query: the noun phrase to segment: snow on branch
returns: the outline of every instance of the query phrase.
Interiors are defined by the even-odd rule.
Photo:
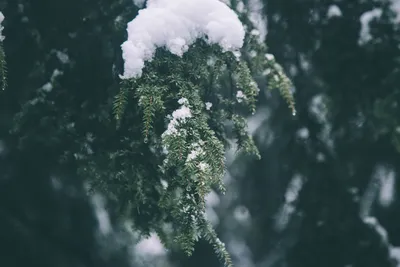
[[[124,74],[120,78],[125,79],[136,78],[141,77],[145,62],[152,59],[157,48],[164,47],[175,55],[182,56],[198,38],[202,38],[211,44],[219,44],[224,51],[235,51],[241,48],[243,44],[245,33],[243,26],[235,12],[225,4],[218,0],[148,0],[146,8],[139,11],[139,14],[127,25],[128,39],[121,45],[123,54],[124,64]]]
[[[1,24],[3,21],[5,17],[4,16],[2,12],[0,12],[0,41],[2,41],[6,38],[2,35],[2,31],[4,28]]]

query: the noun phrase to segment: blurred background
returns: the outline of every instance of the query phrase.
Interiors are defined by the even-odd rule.
[[[213,193],[207,197],[207,214],[232,256],[236,267],[400,267],[400,205],[398,175],[400,162],[400,0],[249,0],[242,2],[251,12],[269,49],[293,81],[297,111],[297,116],[291,116],[288,106],[277,93],[261,90],[258,111],[248,122],[263,159],[259,161],[227,152],[229,166],[225,179],[228,193],[223,197]],[[76,168],[73,163],[60,165],[57,159],[67,151],[77,151],[72,156],[78,157],[82,144],[91,140],[90,131],[99,139],[105,140],[114,134],[102,123],[110,119],[103,105],[118,86],[118,75],[121,65],[120,45],[124,39],[126,23],[136,14],[143,1],[109,0],[0,0],[0,9],[7,19],[3,22],[4,46],[8,67],[8,89],[0,93],[0,260],[3,266],[144,266],[219,267],[220,263],[207,243],[200,241],[196,246],[194,255],[189,258],[177,252],[167,253],[155,236],[135,245],[135,233],[116,227],[112,206],[100,196],[86,197],[83,180],[73,178]],[[232,0],[232,7],[241,2]],[[105,237],[100,233],[112,233]]]

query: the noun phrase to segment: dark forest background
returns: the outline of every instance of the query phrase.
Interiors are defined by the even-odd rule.
[[[396,195],[400,162],[400,30],[396,1],[374,0],[264,0],[262,12],[268,19],[267,46],[294,82],[297,116],[290,116],[285,102],[275,93],[261,91],[258,114],[250,120],[257,145],[262,155],[262,161],[240,157],[231,161],[227,178],[227,195],[222,198],[214,195],[209,201],[209,213],[216,213],[215,225],[238,267],[375,267],[400,266],[400,199]],[[178,252],[153,260],[144,260],[132,252],[131,234],[117,226],[112,204],[88,197],[71,158],[76,157],[89,132],[93,132],[101,145],[114,135],[112,129],[104,128],[104,122],[110,120],[109,109],[105,108],[117,90],[122,64],[120,45],[124,41],[126,23],[137,14],[138,8],[129,0],[8,0],[2,0],[0,8],[6,18],[3,23],[4,45],[8,69],[8,88],[0,93],[0,266],[76,267],[81,266],[144,266],[219,266],[219,262],[208,244],[201,242],[197,245],[193,256],[188,258]],[[98,219],[107,208],[113,234],[104,237],[98,233],[102,226]],[[380,14],[369,21],[367,38],[359,38],[364,28],[362,16],[365,20],[372,9]]]

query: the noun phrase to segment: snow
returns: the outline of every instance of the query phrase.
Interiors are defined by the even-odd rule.
[[[244,100],[242,99],[246,99],[246,97],[242,91],[240,90],[238,91],[237,92],[236,97],[238,102],[240,103]]]
[[[265,126],[264,122],[270,117],[271,113],[269,109],[267,108],[258,108],[255,114],[247,118],[247,128],[249,135],[253,136],[254,135],[255,135],[257,130],[261,127],[265,127]]]
[[[255,58],[257,56],[257,52],[255,50],[251,50],[249,53],[249,54],[251,58]]]
[[[70,62],[70,60],[68,54],[65,53],[61,51],[56,51],[56,55],[58,59],[59,59],[61,63],[66,64]]]
[[[380,205],[384,207],[388,207],[389,206],[393,203],[395,196],[395,173],[392,169],[388,168],[385,168],[381,167],[377,172],[377,176],[378,174],[381,182],[380,185],[380,190],[378,200]]]
[[[236,11],[240,13],[246,12],[245,11],[245,6],[243,2],[241,1],[239,1],[236,6]]]
[[[153,58],[155,52],[158,47],[164,47],[172,53],[178,56],[182,56],[197,39],[202,38],[211,44],[219,44],[224,51],[236,51],[242,47],[245,34],[244,28],[234,11],[230,9],[227,5],[217,0],[148,0],[146,8],[139,11],[139,15],[127,24],[128,39],[121,45],[124,62],[124,73],[121,79],[127,79],[140,77],[145,63]]]
[[[250,218],[250,213],[246,206],[239,205],[241,206],[238,206],[234,209],[233,214],[234,217],[238,222],[243,223],[247,222]]]
[[[252,34],[250,35],[259,36],[260,34],[259,30],[255,29],[253,29],[250,33]]]
[[[316,157],[316,160],[319,162],[324,162],[326,158],[324,154],[320,152],[319,152]]]
[[[172,117],[167,127],[167,129],[163,134],[163,136],[167,135],[178,134],[178,132],[176,128],[181,122],[185,122],[187,118],[188,118],[192,117],[191,110],[186,105],[182,105],[179,109],[175,110],[172,114]],[[181,99],[177,101],[184,104],[184,102],[185,101]]]
[[[210,168],[209,164],[208,164],[204,162],[200,162],[198,165],[199,169],[203,172],[205,172],[210,169]]]
[[[6,37],[2,35],[2,31],[4,28],[1,24],[4,20],[5,18],[5,17],[1,11],[0,13],[0,41],[3,41],[5,38]]]
[[[42,86],[42,90],[44,90],[46,92],[51,92],[53,88],[53,85],[49,82],[47,83],[46,84]]]
[[[213,208],[217,207],[220,203],[220,199],[217,193],[213,190],[211,190],[210,193],[207,194],[205,198],[206,202],[206,206]]]
[[[341,17],[342,15],[342,13],[340,9],[337,5],[330,5],[327,12],[327,16],[328,18],[337,17]]]
[[[397,264],[396,267],[400,267],[400,247],[392,247],[389,249],[390,255],[390,257],[395,260]]]
[[[391,6],[391,10],[396,14],[396,17],[393,22],[397,24],[398,23],[400,22],[400,0],[391,0],[392,4]]]
[[[206,110],[210,110],[212,106],[212,103],[208,102],[205,103],[206,106]]]
[[[163,188],[163,189],[167,189],[168,187],[168,182],[166,180],[162,179],[160,179],[161,184]]]
[[[202,151],[202,149],[201,148],[197,148],[197,149],[191,151],[187,158],[187,161],[191,161],[195,159],[200,155],[201,155]]]
[[[179,104],[183,105],[187,105],[188,104],[188,100],[185,98],[180,98],[178,101]]]
[[[358,41],[359,45],[363,45],[370,41],[372,37],[370,33],[370,25],[369,27],[370,22],[374,19],[380,18],[382,14],[382,9],[378,8],[373,9],[362,14],[360,18],[361,28],[359,39]]]
[[[269,61],[275,60],[274,59],[274,55],[268,53],[266,54],[265,55],[266,59]]]
[[[137,7],[142,8],[144,6],[145,2],[145,0],[133,0],[133,2]]]
[[[258,31],[259,33],[258,37],[260,42],[264,42],[267,34],[267,19],[264,15],[264,6],[261,0],[249,0],[248,2],[249,18]]]
[[[149,238],[140,241],[135,247],[135,252],[138,254],[143,255],[154,256],[158,256],[165,255],[167,251],[166,250],[162,244],[158,236],[154,233],[152,233]]]
[[[218,215],[214,209],[219,207],[221,201],[219,195],[213,190],[212,190],[205,196],[206,206],[206,217],[211,223],[215,228],[219,223],[220,222],[219,219]]]
[[[241,52],[239,51],[234,51],[233,53],[236,59],[239,61],[241,57]]]
[[[269,75],[271,72],[271,70],[272,69],[268,68],[264,70],[262,74],[265,76]]]
[[[309,130],[305,127],[303,127],[299,129],[296,134],[298,138],[303,139],[308,139],[309,137]]]
[[[105,202],[104,198],[100,195],[96,194],[92,196],[91,201],[94,208],[96,217],[98,221],[100,233],[104,235],[106,235],[112,232],[112,226],[110,220],[109,215],[106,209],[105,208]]]
[[[285,194],[285,199],[286,203],[291,203],[297,200],[299,193],[303,185],[303,179],[301,175],[296,174],[292,179]]]
[[[275,230],[280,231],[284,230],[287,226],[293,214],[296,210],[296,203],[297,201],[304,182],[304,177],[299,174],[295,174],[289,184],[285,194],[285,200],[278,213],[276,217],[275,224]]]
[[[195,160],[198,157],[204,155],[205,152],[204,151],[200,145],[201,144],[195,143],[194,142],[191,146],[192,149],[190,153],[188,154],[187,161],[188,162]]]
[[[309,106],[309,112],[316,118],[319,123],[325,123],[327,120],[327,107],[325,103],[325,96],[321,94],[317,94],[319,95],[315,95],[311,100]]]
[[[378,234],[381,238],[381,241],[386,244],[388,243],[388,236],[387,232],[384,227],[380,224],[376,218],[371,216],[368,216],[363,218],[364,223],[371,226]]]
[[[55,69],[52,74],[51,79],[51,81],[53,81],[59,76],[63,74],[63,72],[57,69]]]

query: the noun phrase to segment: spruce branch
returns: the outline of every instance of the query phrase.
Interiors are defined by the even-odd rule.
[[[113,104],[113,112],[117,125],[117,127],[119,127],[122,119],[122,117],[128,104],[128,99],[130,90],[131,89],[126,86],[126,83],[122,83],[122,84],[121,88],[119,92],[115,97]]]
[[[210,243],[225,266],[233,266],[230,257],[224,245],[218,238],[210,223],[204,218],[205,208],[205,197],[216,186],[221,193],[225,192],[223,177],[226,171],[225,152],[228,142],[226,129],[222,122],[228,119],[233,122],[233,131],[237,139],[239,150],[261,157],[253,140],[248,132],[244,109],[251,114],[255,112],[259,88],[254,79],[251,65],[238,59],[232,52],[223,53],[220,48],[208,44],[200,40],[181,57],[175,56],[163,49],[158,49],[154,60],[147,63],[140,78],[126,82],[117,96],[114,105],[114,113],[120,121],[124,112],[133,112],[125,110],[129,101],[129,92],[133,92],[134,97],[139,108],[143,129],[142,133],[147,146],[158,143],[160,151],[155,150],[152,155],[155,160],[159,158],[157,173],[158,177],[167,182],[167,186],[161,186],[157,183],[148,185],[142,175],[136,174],[135,182],[131,182],[132,188],[129,192],[135,192],[132,202],[136,202],[138,208],[141,201],[148,203],[151,199],[145,187],[155,186],[160,195],[157,205],[163,215],[144,230],[153,228],[167,246],[178,246],[188,255],[192,254],[195,243],[200,235]],[[294,109],[294,102],[290,90],[290,81],[286,80],[282,71],[280,84],[274,84],[288,102]],[[240,89],[245,96],[242,102],[232,99],[227,91],[235,92]],[[156,224],[166,223],[169,219],[173,225],[173,231],[167,234]],[[164,126],[156,118],[167,113]],[[210,111],[205,104],[211,100],[213,104]],[[263,64],[270,64],[267,59]]]

